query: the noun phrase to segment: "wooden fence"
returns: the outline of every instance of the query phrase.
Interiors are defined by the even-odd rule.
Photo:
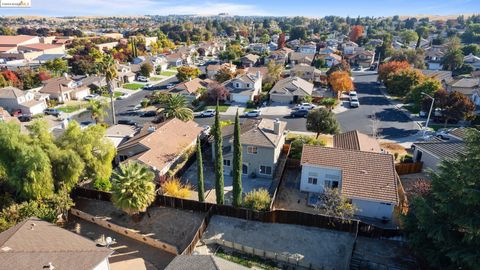
[[[398,175],[402,175],[409,174],[418,173],[422,172],[423,164],[423,162],[418,162],[414,163],[401,163],[395,164],[395,170],[397,171]]]

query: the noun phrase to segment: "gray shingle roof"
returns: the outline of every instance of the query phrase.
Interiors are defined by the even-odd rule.
[[[200,270],[239,270],[250,269],[245,267],[223,259],[215,256],[205,255],[179,255],[167,266],[165,270],[189,270],[193,269]]]
[[[274,94],[295,95],[303,96],[312,94],[314,86],[313,84],[299,77],[293,76],[295,77],[289,77],[281,80],[277,82],[273,88],[271,89],[270,93]]]
[[[15,87],[14,87],[8,86],[10,87],[5,87],[0,89],[0,98],[11,98],[15,99],[19,97],[24,96],[25,93],[21,90]]]
[[[453,140],[445,141],[435,138],[431,140],[424,142],[418,142],[414,143],[414,146],[422,151],[425,151],[436,157],[440,159],[452,159],[456,158],[457,154],[461,153],[465,153],[466,149],[466,145],[465,142],[458,140]]]

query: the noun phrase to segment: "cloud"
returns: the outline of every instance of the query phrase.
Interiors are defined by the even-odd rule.
[[[115,15],[119,16],[124,15],[147,15],[190,14],[208,15],[222,13],[227,13],[235,15],[266,15],[267,13],[259,9],[255,5],[240,4],[228,2],[203,2],[191,0],[170,1],[160,0],[64,0],[60,3],[56,1],[46,0],[32,0],[32,7],[29,9],[5,9],[4,15],[20,15],[59,16],[85,16],[102,15],[104,16]]]

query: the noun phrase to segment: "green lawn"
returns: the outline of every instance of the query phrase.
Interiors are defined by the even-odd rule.
[[[228,110],[229,106],[227,105],[219,105],[219,112],[226,112]],[[207,106],[206,105],[205,110],[208,109],[216,109],[216,106]]]
[[[137,90],[141,89],[144,85],[145,84],[135,83],[126,83],[128,84],[124,84],[122,87],[126,89],[133,90]]]
[[[123,95],[123,93],[118,91],[115,91],[114,94],[114,98],[115,98],[119,97]],[[110,94],[108,93],[102,93],[102,96],[105,97],[110,97]]]
[[[256,110],[256,108],[246,108],[245,107],[244,112],[249,112],[253,110]]]
[[[167,71],[162,71],[160,74],[160,75],[165,76],[172,76],[178,73],[175,71],[165,70]]]
[[[76,104],[78,105],[67,105],[60,107],[56,108],[60,111],[67,113],[71,113],[79,110],[86,107],[87,106],[86,104],[84,105]]]
[[[152,76],[151,78],[150,76],[150,81],[158,81],[162,79],[161,77]]]

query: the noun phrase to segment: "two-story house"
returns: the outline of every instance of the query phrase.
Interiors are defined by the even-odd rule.
[[[41,114],[47,107],[46,100],[38,98],[34,92],[30,91],[23,91],[17,88],[13,87],[6,87],[0,89],[0,107],[2,107],[6,110],[11,112],[21,110],[23,114],[32,114],[30,115]]]
[[[236,77],[223,83],[223,84],[229,91],[230,96],[229,97],[230,101],[235,102],[246,104],[249,101],[253,101],[255,96],[259,94],[262,88],[262,78],[261,73],[257,70],[256,74],[246,73],[239,75]]]
[[[290,64],[293,65],[302,64],[311,65],[314,59],[315,55],[316,54],[306,54],[298,52],[292,52],[290,55]]]
[[[291,68],[290,72],[290,76],[297,76],[307,81],[311,82],[315,81],[316,78],[319,79],[321,72],[313,66],[308,65],[304,64],[299,64]]]
[[[131,65],[117,64],[117,78],[120,83],[130,83],[134,81],[135,79],[136,74],[132,71]]]
[[[351,41],[347,41],[349,42],[346,42],[341,45],[343,50],[343,54],[345,55],[349,55],[354,54],[357,49],[360,46],[356,43]]]
[[[241,124],[240,139],[242,146],[242,174],[245,176],[251,176],[253,175],[264,178],[272,178],[285,141],[285,136],[286,122],[277,120],[265,119],[248,119]],[[224,173],[230,175],[233,168],[233,142],[234,126],[230,125],[222,128],[223,142],[223,155]]]
[[[174,94],[179,94],[185,97],[188,102],[191,102],[197,99],[201,96],[201,89],[208,89],[209,84],[214,82],[213,80],[207,79],[203,80],[199,78],[195,78],[191,80],[179,83],[172,88],[168,90],[169,93]]]
[[[302,53],[303,54],[315,54],[317,51],[317,45],[313,43],[314,44],[308,44],[302,45],[298,47],[298,52]]]
[[[313,84],[301,78],[296,76],[292,76],[279,80],[270,91],[270,101],[278,103],[295,103],[299,101],[312,94],[314,88]]]
[[[234,73],[238,70],[237,69],[236,65],[229,63],[225,63],[223,64],[213,65],[208,65],[206,68],[207,78],[211,79],[215,79],[216,74],[222,69],[227,69],[232,73]]]
[[[141,65],[145,63],[149,64],[153,67],[152,71],[151,76],[155,75],[157,69],[164,71],[168,68],[168,63],[167,59],[163,56],[138,56],[132,60],[132,63],[136,65]]]
[[[43,87],[39,91],[40,93],[49,94],[50,98],[62,103],[71,100],[80,100],[90,94],[90,90],[87,86],[79,84],[66,74],[64,76],[56,78],[52,78],[43,82]]]
[[[321,195],[326,188],[335,188],[339,189],[340,194],[346,196],[358,209],[355,215],[386,220],[391,220],[395,206],[399,204],[399,198],[397,188],[397,182],[398,180],[394,165],[394,160],[393,155],[368,151],[362,151],[340,148],[334,148],[308,145],[304,145],[302,155],[301,162],[302,170],[301,175],[300,190],[309,194],[309,202],[320,200],[321,204]]]

